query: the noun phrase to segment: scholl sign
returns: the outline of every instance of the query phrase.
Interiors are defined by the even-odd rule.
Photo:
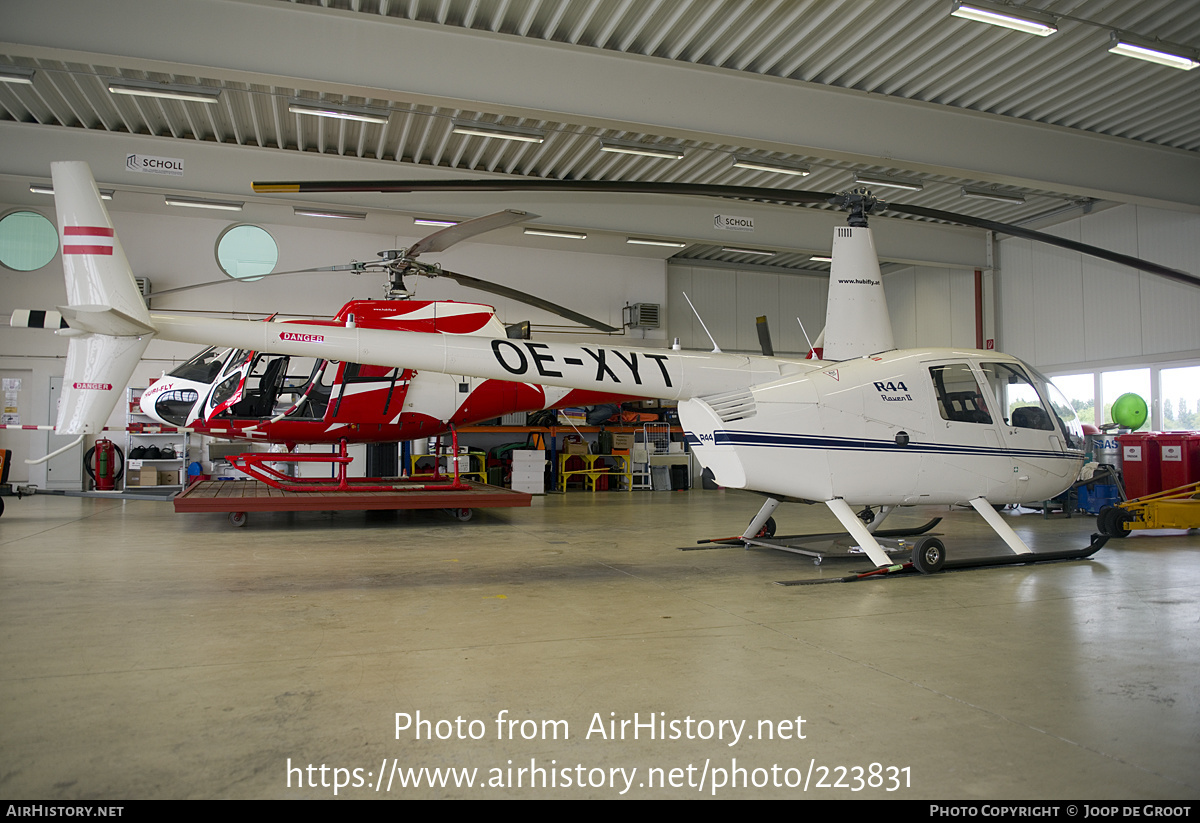
[[[754,227],[753,218],[747,217],[718,214],[714,216],[714,227],[718,229],[749,232],[754,232]]]
[[[184,160],[179,158],[171,158],[133,154],[127,154],[125,166],[127,171],[143,173],[159,174],[175,176],[184,176]]]

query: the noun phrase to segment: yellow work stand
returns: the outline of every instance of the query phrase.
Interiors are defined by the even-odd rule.
[[[630,454],[558,454],[558,487],[565,491],[568,478],[583,476],[585,491],[596,492],[596,478],[602,476],[612,476],[624,482],[624,491],[632,491],[632,466]],[[579,458],[584,461],[585,467],[581,469],[567,470],[566,465],[569,458]],[[620,466],[596,466],[596,461],[602,459],[619,461]]]
[[[461,479],[477,478],[480,483],[487,484],[487,473],[486,468],[487,454],[483,452],[468,452],[460,455],[469,458],[470,471],[460,471],[459,475]],[[418,472],[416,466],[417,462],[420,458],[432,456],[436,459],[437,455],[410,455],[410,477],[433,476],[433,472],[427,470]],[[452,469],[444,474],[453,475]]]

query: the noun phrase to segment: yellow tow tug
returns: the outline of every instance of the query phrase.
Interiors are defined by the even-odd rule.
[[[1151,529],[1200,529],[1200,481],[1102,508],[1097,517],[1097,527],[1101,534],[1124,539],[1132,530]]]

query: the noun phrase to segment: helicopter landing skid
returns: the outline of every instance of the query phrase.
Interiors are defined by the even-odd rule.
[[[1073,561],[1089,558],[1102,548],[1108,540],[1108,536],[1093,533],[1089,546],[1082,549],[1053,552],[1013,554],[957,560],[948,560],[941,552],[941,562],[936,564],[936,568],[928,571],[929,550],[922,545],[925,541],[920,541],[914,549],[912,561],[890,566],[879,567],[865,572],[839,577],[776,581],[776,585],[789,586],[815,585],[829,583],[857,582],[861,580],[919,573],[926,574],[938,571],[962,571],[1001,566]]]
[[[774,545],[783,541],[802,541],[825,540],[846,536],[846,532],[822,533],[764,536],[749,539],[739,536],[698,540],[696,546],[680,547],[681,551],[705,550],[715,548],[760,546],[794,552],[793,548]],[[936,517],[919,526],[915,527],[875,531],[875,536],[881,539],[917,536],[928,533],[942,521],[943,517]]]

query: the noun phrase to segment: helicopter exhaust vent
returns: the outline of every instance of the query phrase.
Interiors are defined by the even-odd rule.
[[[836,227],[836,237],[844,237],[848,238],[853,236],[853,232],[851,227]]]
[[[153,292],[152,291],[151,282],[149,278],[143,277],[134,277],[138,290],[139,294],[149,308],[150,300],[146,297]]]
[[[661,304],[639,303],[625,307],[626,315],[625,325],[630,327],[643,328],[660,328]]]
[[[752,393],[748,390],[740,390],[701,398],[723,422],[727,423],[738,420],[753,418],[757,413],[755,400]]]

